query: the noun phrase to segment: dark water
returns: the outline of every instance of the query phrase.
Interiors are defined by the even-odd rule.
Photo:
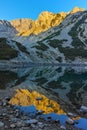
[[[85,68],[79,68],[81,67],[73,68],[60,67],[48,66],[44,67],[34,67],[18,69],[6,70],[0,70],[0,89],[12,88],[25,88],[31,90],[35,90],[40,93],[43,94],[49,98],[55,100],[59,102],[63,109],[68,111],[75,112],[83,105],[87,105],[87,69]],[[84,128],[82,129],[87,130],[85,129],[87,126],[87,120],[84,118],[82,118],[78,121],[81,122],[78,126],[80,128]],[[60,119],[64,121],[67,117],[65,115],[61,115],[64,117]],[[53,114],[52,117],[55,118],[56,116],[57,115]],[[59,117],[60,116],[56,117],[59,118]]]

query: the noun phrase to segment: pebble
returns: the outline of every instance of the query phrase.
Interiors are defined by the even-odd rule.
[[[11,128],[15,128],[17,126],[15,124],[11,124],[10,127]]]
[[[71,124],[69,125],[74,125],[74,121],[70,118],[69,117],[66,121],[66,123]]]

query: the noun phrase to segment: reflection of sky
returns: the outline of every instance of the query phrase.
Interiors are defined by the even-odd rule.
[[[44,116],[43,116],[45,120],[48,120],[48,116],[49,118],[50,116],[52,121],[59,120],[60,122],[60,124],[65,124],[65,122],[67,118],[67,116],[63,114],[59,115],[55,113],[52,113],[48,114],[44,114]]]
[[[67,116],[63,114],[59,115],[55,113],[49,113],[51,114],[46,114],[40,115],[46,120],[48,120],[49,116],[52,121],[59,120],[61,125],[62,123],[64,125],[66,121],[67,117]],[[29,113],[29,116],[35,115],[37,111],[36,110],[35,106],[31,105],[33,106],[16,106],[16,108],[18,108],[23,114],[28,115]],[[87,119],[83,118],[81,118],[78,120],[78,124],[75,124],[75,127],[80,128],[82,128],[82,130],[87,130]]]
[[[31,105],[33,106],[22,106],[24,107],[20,106],[16,106],[15,108],[17,108],[21,111],[20,112],[26,115],[32,116],[36,114],[36,110],[35,106]]]
[[[81,118],[82,119],[78,120],[79,124],[74,125],[78,128],[82,128],[83,130],[87,130],[87,119]]]

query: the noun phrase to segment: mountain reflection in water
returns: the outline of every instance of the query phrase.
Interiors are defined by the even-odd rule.
[[[83,105],[87,105],[87,70],[86,72],[85,68],[73,68],[59,67],[49,66],[44,67],[40,66],[42,67],[34,67],[18,69],[6,70],[0,70],[0,89],[12,88],[18,89],[18,92],[21,92],[21,94],[19,94],[19,101],[17,100],[18,98],[13,99],[9,102],[12,104],[18,105],[17,107],[23,112],[25,113],[28,109],[28,111],[32,109],[32,110],[36,111],[36,109],[41,110],[43,110],[45,115],[44,119],[45,118],[46,120],[49,115],[53,118],[51,119],[56,119],[60,120],[61,124],[64,124],[67,118],[66,112],[75,112],[76,114],[77,109],[78,109]],[[79,124],[76,124],[75,126],[84,130],[86,130],[87,126],[87,119],[83,118],[78,118]],[[44,99],[42,103],[40,103],[39,98]],[[23,89],[27,89],[26,91]],[[23,95],[24,93],[25,97]],[[21,97],[23,96],[24,98]],[[29,99],[31,98],[32,100]],[[37,97],[37,101],[36,99]]]
[[[35,91],[30,92],[29,90],[23,89],[19,89],[21,90],[17,90],[17,92],[15,96],[11,99],[9,103],[13,105],[25,106],[29,106],[34,105],[35,106],[37,110],[42,110],[44,113],[45,114],[54,112],[58,114],[65,114],[65,113],[57,102],[53,100],[48,99],[47,97],[42,94],[39,93]]]
[[[0,73],[0,89],[4,89],[8,87],[10,88],[11,87],[18,88],[22,89],[23,88],[31,90],[36,90],[36,91],[41,93],[48,97],[52,97],[52,99],[57,98],[55,99],[60,99],[65,102],[71,104],[76,107],[78,108],[79,107],[83,104],[84,106],[84,103],[87,104],[86,98],[85,98],[87,94],[87,71],[83,70],[83,68],[73,68],[57,67],[51,66],[45,67],[41,66],[43,67],[33,67],[21,69],[6,70],[6,71],[1,70]]]

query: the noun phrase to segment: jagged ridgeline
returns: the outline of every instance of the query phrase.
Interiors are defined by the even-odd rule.
[[[13,20],[10,23],[6,21],[1,21],[0,24],[0,47],[1,45],[0,52],[0,59],[3,60],[7,60],[14,61],[12,60],[20,61],[24,61],[38,63],[83,63],[87,62],[87,15],[87,11],[76,7],[71,11],[67,13],[61,12],[63,13],[56,14],[45,12],[41,13],[37,20],[35,21],[29,19],[25,19]],[[6,57],[6,56],[4,56],[6,52],[7,58]],[[4,48],[8,48],[9,49],[4,49]]]
[[[11,22],[12,26],[14,26],[19,33],[17,34],[23,36],[27,36],[31,34],[35,34],[38,35],[38,34],[47,30],[53,27],[57,26],[65,19],[67,15],[75,13],[79,11],[83,11],[84,9],[76,7],[74,9],[67,13],[66,12],[62,12],[54,14],[54,13],[46,11],[41,13],[38,18],[38,19],[34,21],[35,20],[29,19],[22,19],[12,20]]]

